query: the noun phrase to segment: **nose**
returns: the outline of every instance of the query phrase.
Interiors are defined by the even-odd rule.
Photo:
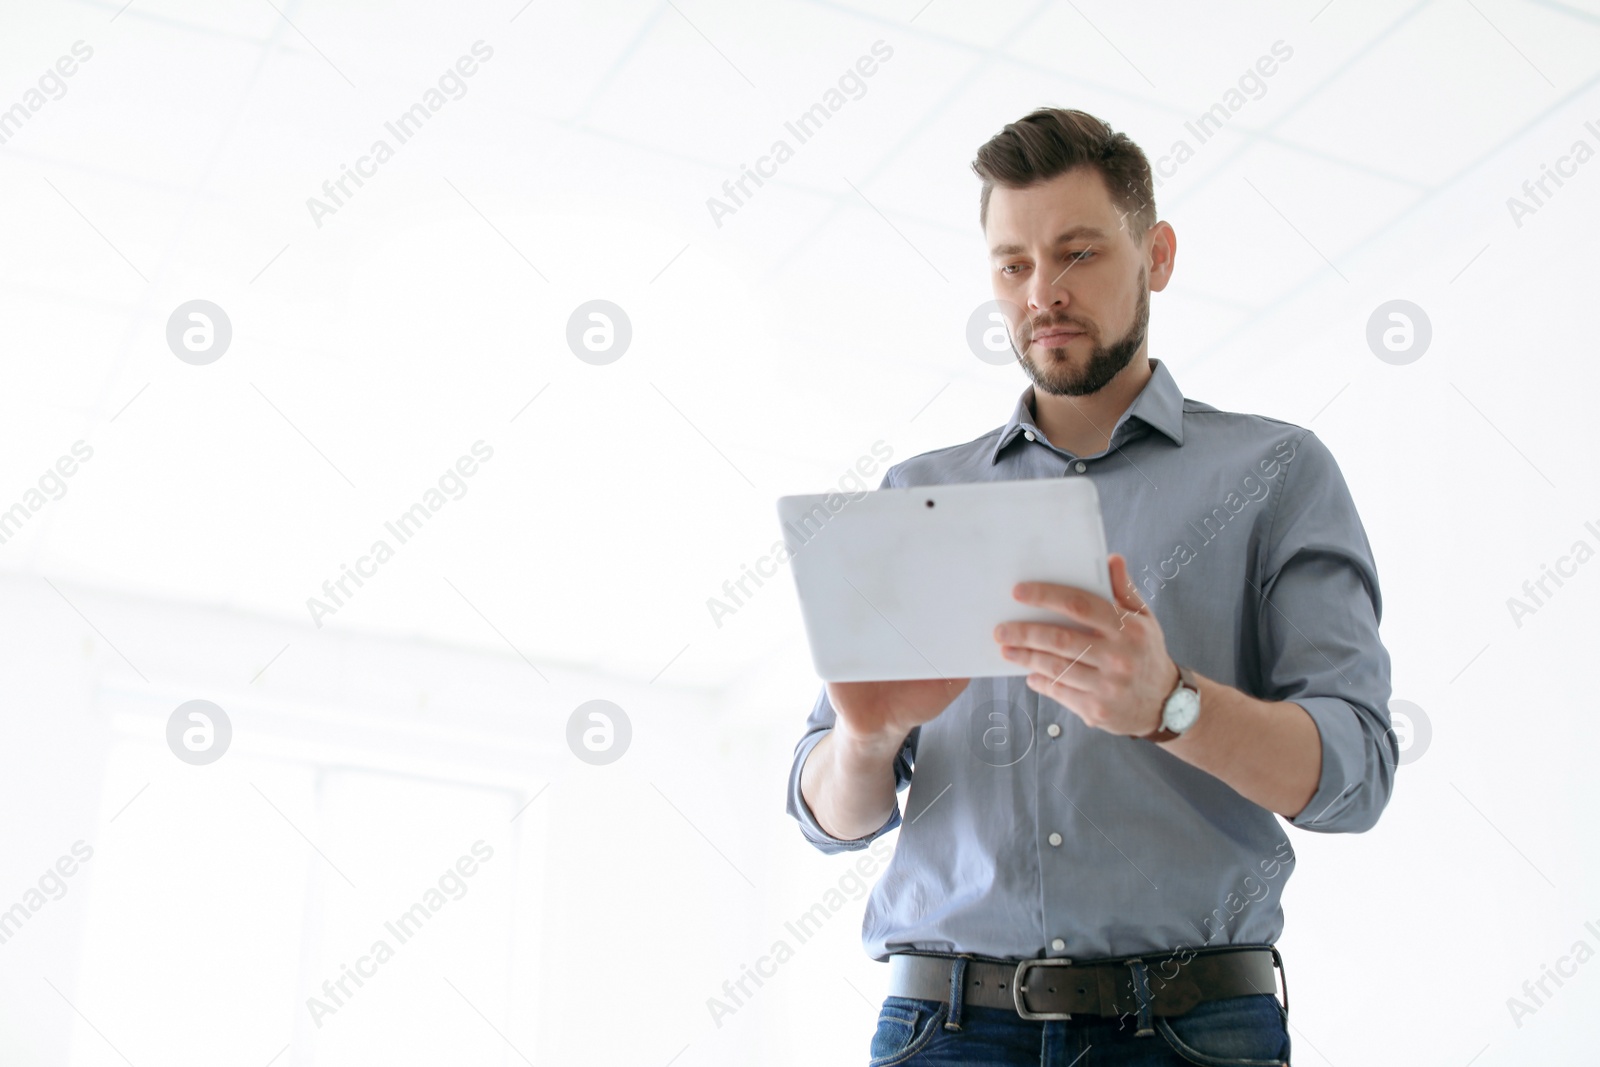
[[[1057,271],[1052,267],[1048,266],[1035,272],[1028,282],[1026,295],[1028,310],[1033,315],[1047,310],[1066,308],[1068,301],[1067,289],[1061,284],[1065,271]]]

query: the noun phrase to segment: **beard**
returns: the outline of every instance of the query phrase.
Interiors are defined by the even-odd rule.
[[[1082,369],[1072,366],[1066,346],[1049,348],[1051,356],[1048,366],[1040,366],[1031,354],[1032,344],[1028,353],[1018,353],[1018,359],[1036,388],[1053,395],[1081,396],[1098,392],[1127,366],[1146,341],[1149,309],[1148,271],[1142,269],[1139,282],[1139,298],[1130,327],[1123,336],[1108,345],[1102,341],[1095,325],[1064,314],[1033,324],[1029,336],[1047,327],[1065,325],[1081,330],[1095,343]]]

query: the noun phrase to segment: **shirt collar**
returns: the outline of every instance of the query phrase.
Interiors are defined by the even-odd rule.
[[[1182,446],[1183,397],[1170,372],[1161,360],[1150,357],[1151,377],[1130,406],[1119,419],[1111,435],[1112,447],[1119,446],[1124,437],[1123,424],[1131,418],[1135,418],[1166,435],[1175,445]],[[1032,406],[1034,387],[1030,384],[1020,396],[1010,420],[1002,430],[990,456],[991,464],[998,462],[1001,454],[1010,442],[1025,432],[1031,432],[1042,441],[1045,437],[1035,424]]]

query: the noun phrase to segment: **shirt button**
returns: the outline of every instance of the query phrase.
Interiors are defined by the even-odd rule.
[[[1030,431],[1025,431],[1024,436],[1027,441],[1032,442],[1036,440],[1035,434]]]
[[[1046,731],[1049,736],[1053,738],[1057,737],[1061,734],[1061,729],[1059,725],[1055,723],[1051,723],[1046,727]]]
[[[1064,940],[1060,938],[1055,938],[1051,943],[1052,950],[1061,951],[1065,949],[1065,944]]]
[[[1075,470],[1080,473],[1086,472],[1086,464],[1080,461],[1075,464]]]
[[[1052,846],[1061,846],[1063,839],[1059,833],[1051,833],[1048,838],[1049,844]]]

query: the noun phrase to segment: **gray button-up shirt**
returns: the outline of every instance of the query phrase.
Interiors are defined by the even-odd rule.
[[[1275,814],[1153,743],[1097,730],[1017,677],[976,678],[937,718],[911,731],[894,766],[898,789],[910,788],[904,804],[873,834],[847,842],[824,831],[800,794],[800,767],[836,719],[824,686],[794,754],[786,806],[808,840],[827,854],[860,848],[897,826],[901,834],[891,864],[870,895],[863,923],[863,945],[875,960],[906,950],[970,953],[997,958],[1097,957],[1145,954],[1203,945],[1276,942],[1282,930],[1281,893],[1295,863],[1293,850]],[[1289,822],[1311,832],[1362,832],[1373,826],[1388,801],[1399,754],[1389,718],[1390,661],[1378,633],[1382,604],[1371,549],[1342,474],[1328,448],[1309,430],[1270,417],[1226,412],[1182,396],[1167,367],[1151,358],[1152,378],[1116,424],[1106,451],[1079,457],[1053,446],[1034,424],[1032,387],[1023,393],[1008,424],[975,440],[913,457],[890,467],[880,488],[1065,476],[1096,480],[1110,551],[1122,553],[1175,661],[1262,700],[1295,702],[1310,714],[1322,738],[1321,778],[1309,804]]]

